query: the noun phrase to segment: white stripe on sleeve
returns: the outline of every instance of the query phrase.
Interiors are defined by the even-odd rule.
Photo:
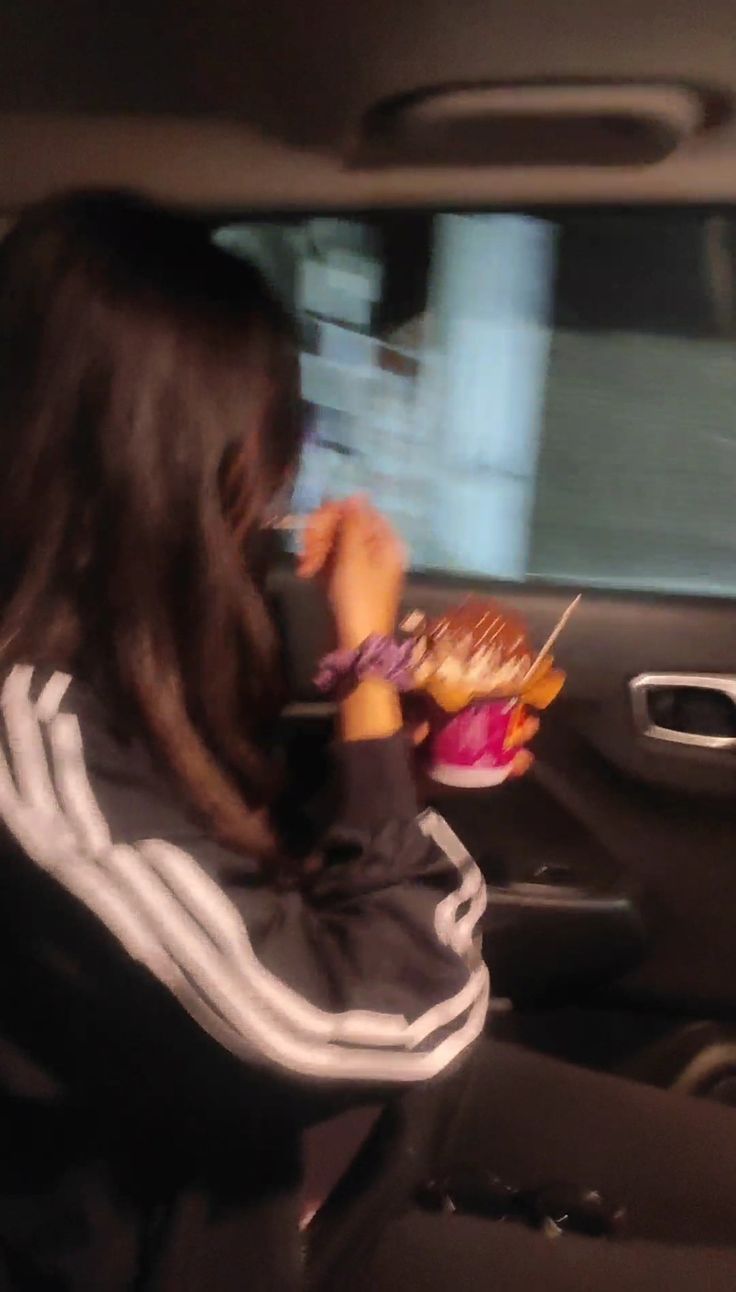
[[[0,812],[28,854],[90,908],[130,954],[144,963],[176,996],[197,1022],[235,1053],[246,1056],[254,1050],[290,1071],[347,1080],[410,1081],[434,1076],[482,1031],[488,1003],[488,974],[484,965],[476,963],[461,991],[437,1003],[411,1022],[401,1015],[364,1010],[327,1011],[316,1006],[266,968],[257,957],[243,919],[224,892],[187,851],[163,840],[140,840],[135,846],[115,845],[88,778],[77,716],[57,711],[70,679],[56,673],[34,707],[30,697],[32,670],[18,667],[9,675],[1,695],[16,781],[0,755]],[[479,871],[451,829],[436,813],[423,813],[418,824],[460,871],[458,888],[438,903],[433,924],[438,941],[464,957],[471,949],[476,925],[485,905],[485,884]],[[46,725],[54,768],[51,776],[40,725]],[[416,1049],[455,1022],[455,1030],[437,1037],[432,1048]]]

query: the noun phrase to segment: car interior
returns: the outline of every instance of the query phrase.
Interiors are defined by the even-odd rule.
[[[736,38],[731,0],[618,1],[404,0],[404,4],[221,0],[158,0],[120,5],[88,0],[5,2],[0,15],[0,221],[9,223],[24,203],[66,186],[133,187],[198,213],[220,245],[256,261],[299,321],[306,450],[293,501],[295,511],[362,489],[397,523],[412,553],[405,607],[435,614],[471,595],[494,596],[522,616],[539,646],[576,593],[583,599],[555,650],[568,681],[535,740],[535,765],[523,779],[475,792],[434,786],[428,792],[484,869],[489,891],[484,944],[494,986],[490,1031],[582,1064],[736,1105],[736,64]],[[331,641],[328,612],[317,591],[297,580],[287,537],[272,582],[291,690],[283,725],[291,759],[316,813],[326,810],[331,709],[313,685],[316,663]]]

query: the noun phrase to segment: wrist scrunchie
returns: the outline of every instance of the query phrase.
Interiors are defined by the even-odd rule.
[[[373,678],[387,681],[401,690],[410,690],[414,684],[412,665],[415,643],[412,639],[400,642],[392,637],[373,633],[355,650],[338,649],[324,656],[319,664],[315,680],[316,687],[322,692],[331,694],[339,698],[348,694],[362,681]]]

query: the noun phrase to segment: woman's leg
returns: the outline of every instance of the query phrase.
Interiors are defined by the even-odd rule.
[[[412,1211],[389,1225],[382,1233],[369,1259],[332,1286],[358,1292],[511,1292],[732,1292],[736,1285],[736,1249],[667,1247],[639,1241],[612,1241],[568,1235],[552,1240],[515,1224],[460,1217],[436,1217]]]
[[[597,1189],[610,1202],[626,1205],[629,1235],[665,1243],[736,1246],[736,1110],[576,1068],[523,1049],[491,1040],[482,1044],[447,1096],[447,1104],[454,1103],[437,1166],[482,1165],[509,1183],[524,1186],[560,1181]]]
[[[435,1090],[413,1092],[405,1101],[405,1126],[389,1162],[357,1192],[338,1224],[342,1239],[314,1282],[320,1291],[387,1292],[405,1286],[415,1292],[445,1292],[456,1287],[466,1292],[528,1292],[621,1292],[732,1292],[736,1287],[736,1111],[575,1068],[514,1046],[489,1041],[482,1044],[466,1067]],[[553,1240],[521,1224],[423,1213],[412,1202],[413,1185],[422,1177],[465,1166],[484,1166],[510,1185],[531,1186],[558,1181],[598,1189],[608,1201],[628,1207],[627,1235],[621,1239],[585,1238],[569,1233]],[[394,1176],[393,1199],[385,1202]]]

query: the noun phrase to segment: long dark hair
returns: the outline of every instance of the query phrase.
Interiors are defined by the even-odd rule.
[[[259,539],[270,502],[294,466],[300,446],[297,357],[290,321],[254,268],[213,245],[206,223],[128,194],[86,193],[53,198],[26,211],[0,246],[0,671],[20,660],[51,665],[94,680],[164,758],[190,800],[219,836],[243,848],[267,848],[263,810],[269,799],[271,775],[261,738],[280,698],[277,643],[256,570]]]

